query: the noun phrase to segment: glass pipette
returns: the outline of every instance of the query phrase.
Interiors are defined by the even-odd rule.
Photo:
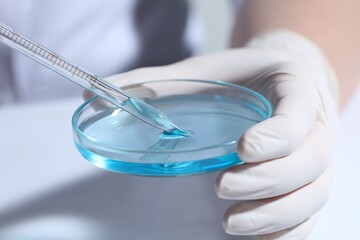
[[[143,121],[168,133],[175,133],[181,135],[188,135],[187,131],[183,130],[176,125],[167,117],[157,109],[146,103],[132,96],[125,92],[120,88],[77,65],[71,63],[56,53],[22,36],[9,27],[0,22],[0,41],[22,53],[52,70],[58,73],[86,89],[99,96]]]

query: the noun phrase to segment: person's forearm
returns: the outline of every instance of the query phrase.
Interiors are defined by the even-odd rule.
[[[342,107],[351,95],[357,83],[360,73],[360,4],[360,0],[349,0],[342,2],[334,0],[274,0],[270,1],[258,0],[249,0],[245,4],[237,18],[235,26],[232,46],[237,47],[241,46],[245,43],[252,37],[261,32],[272,29],[286,29],[294,31],[307,37],[317,44],[326,56],[337,74],[339,80],[341,101]]]

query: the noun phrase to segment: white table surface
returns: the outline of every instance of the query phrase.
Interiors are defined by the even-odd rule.
[[[240,239],[225,234],[221,225],[223,212],[230,203],[217,198],[213,187],[216,173],[192,177],[170,178],[152,178],[128,176],[109,172],[92,166],[76,150],[72,140],[71,117],[76,108],[81,102],[80,98],[29,105],[8,107],[0,109],[0,154],[1,158],[0,177],[0,239],[72,239],[76,240],[109,239],[173,239],[207,239],[211,240],[226,239]]]
[[[232,202],[217,199],[213,186],[217,173],[189,177],[171,178],[150,178],[129,176],[109,172],[95,167],[88,163],[76,150],[72,140],[71,115],[81,102],[81,98],[58,101],[0,108],[0,239],[53,239],[57,240],[128,239],[146,239],[169,240],[186,239],[227,240],[236,239],[243,240],[252,238],[230,236],[224,233],[221,224],[223,212]],[[360,211],[357,204],[360,199],[360,191],[358,187],[360,180],[359,128],[353,129],[360,121],[360,109],[360,93],[358,98],[353,100],[353,104],[344,113],[342,120],[343,129],[336,153],[336,176],[334,190],[330,200],[323,210],[318,225],[310,237],[311,240],[354,239],[360,226]]]

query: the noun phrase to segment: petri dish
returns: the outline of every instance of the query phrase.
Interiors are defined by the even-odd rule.
[[[177,176],[199,174],[223,169],[244,163],[237,155],[237,143],[243,133],[252,126],[270,117],[272,113],[272,107],[268,100],[258,93],[242,86],[219,81],[199,80],[176,80],[160,80],[136,83],[122,88],[139,98],[154,106],[164,113],[177,125],[190,132],[190,136],[176,136],[164,134],[161,130],[153,127],[97,97],[93,97],[80,106],[75,112],[72,119],[75,145],[84,158],[96,166],[108,170],[121,173],[144,176]]]

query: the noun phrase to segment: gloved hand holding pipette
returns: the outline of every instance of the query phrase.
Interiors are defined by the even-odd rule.
[[[113,83],[120,86],[142,80],[181,78],[222,80],[240,84],[254,89],[265,95],[272,103],[275,108],[273,117],[249,129],[241,138],[238,145],[238,156],[248,164],[231,168],[219,175],[216,185],[217,194],[223,199],[246,200],[233,206],[225,213],[224,224],[227,233],[239,235],[259,235],[263,239],[304,239],[309,233],[315,221],[317,212],[327,200],[330,188],[330,168],[329,164],[337,123],[337,85],[335,77],[331,69],[316,46],[302,36],[286,31],[275,31],[252,39],[245,48],[231,50],[216,54],[192,58],[169,66],[139,69],[107,78]]]

